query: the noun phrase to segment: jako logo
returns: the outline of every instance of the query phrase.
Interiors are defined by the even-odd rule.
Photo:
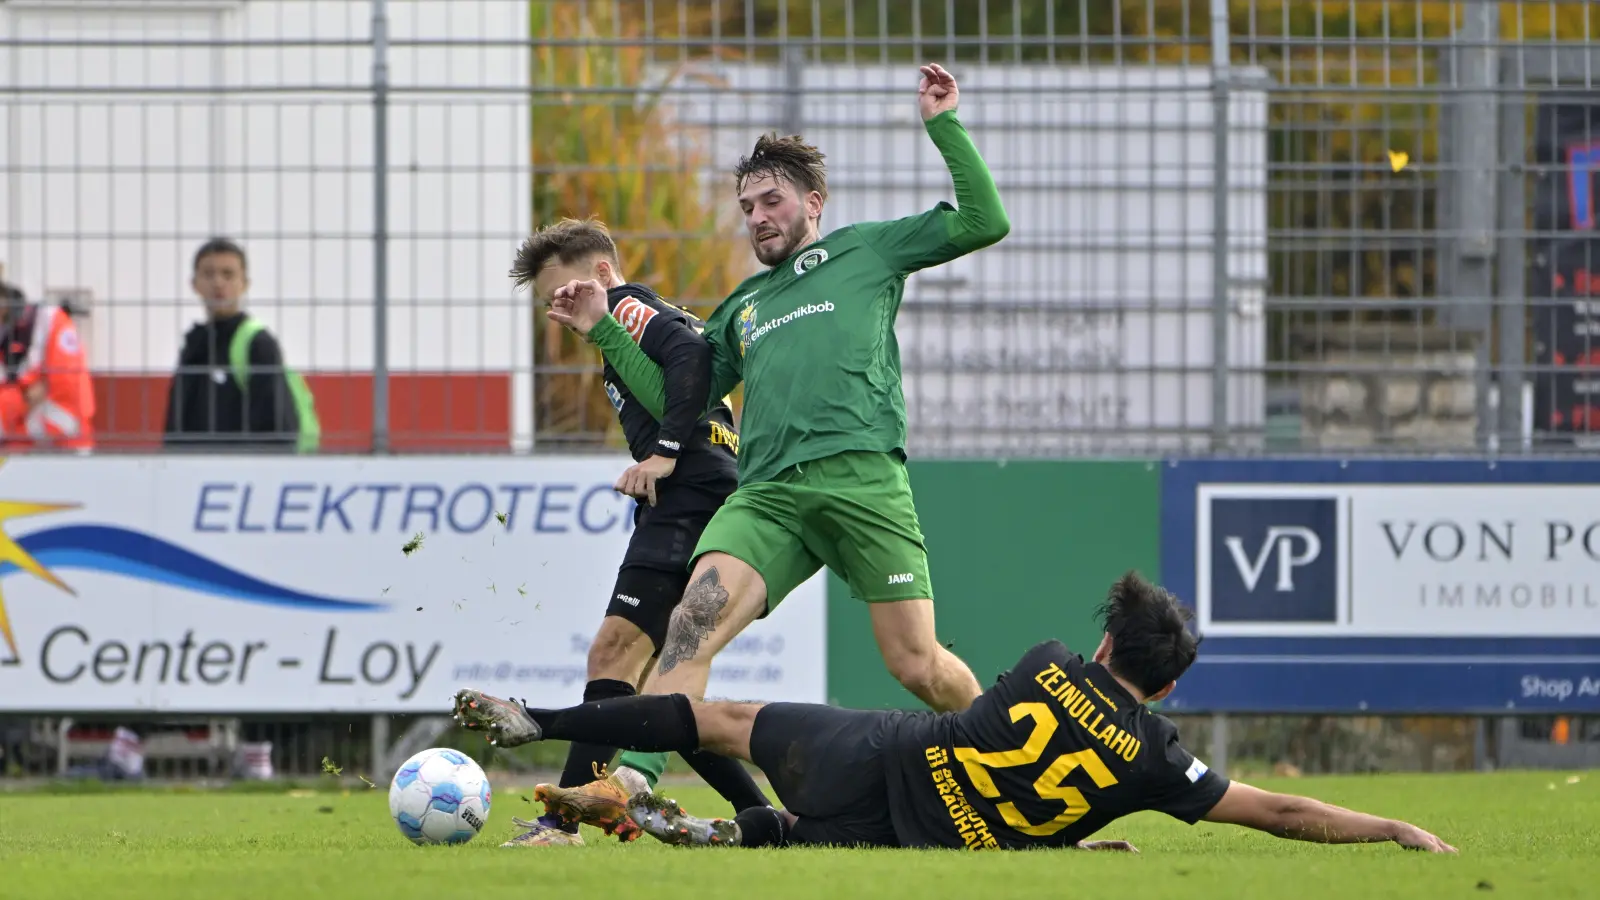
[[[1253,559],[1247,555],[1243,539],[1238,535],[1227,536],[1224,541],[1247,591],[1254,593],[1270,559],[1276,558],[1276,578],[1274,589],[1279,592],[1294,591],[1294,572],[1296,568],[1314,563],[1321,555],[1322,542],[1314,531],[1304,526],[1272,526],[1267,531],[1266,537]]]
[[[1338,566],[1339,502],[1335,497],[1226,496],[1227,488],[1218,487],[1202,506],[1210,513],[1201,523],[1205,532],[1200,551],[1205,554],[1209,574],[1200,589],[1208,595],[1210,623],[1334,623],[1338,621],[1341,573]]]
[[[802,275],[826,261],[829,257],[827,250],[819,247],[807,250],[798,257],[794,264],[794,270],[797,276]]]
[[[913,582],[913,576],[911,573],[903,573],[888,576],[888,584],[892,585],[899,584],[908,584]]]

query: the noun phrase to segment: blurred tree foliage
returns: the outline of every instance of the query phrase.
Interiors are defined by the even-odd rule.
[[[531,35],[545,42],[534,48],[530,153],[533,187],[533,226],[537,228],[567,218],[597,217],[607,224],[618,244],[623,275],[704,316],[749,269],[739,267],[738,223],[732,203],[699,177],[711,166],[699,134],[672,119],[666,84],[715,81],[688,60],[664,69],[646,38],[663,39],[672,35],[610,3],[579,0],[539,1],[531,6]],[[544,318],[542,304],[535,303],[536,420],[541,440],[623,446],[620,428],[600,381],[599,351]],[[709,8],[700,8],[688,23],[710,22]]]

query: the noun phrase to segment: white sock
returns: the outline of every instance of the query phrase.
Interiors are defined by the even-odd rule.
[[[630,796],[637,793],[649,791],[649,783],[643,774],[627,766],[623,766],[616,769],[613,773],[619,780]]]

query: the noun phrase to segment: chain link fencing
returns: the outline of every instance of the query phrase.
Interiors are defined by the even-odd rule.
[[[962,80],[963,111],[1006,199],[1014,230],[999,246],[910,277],[898,325],[914,452],[923,456],[1289,451],[1513,452],[1583,447],[1589,430],[1593,111],[1596,15],[1585,2],[972,2],[653,0],[401,0],[331,4],[278,0],[262,3],[76,5],[19,1],[5,9],[6,134],[0,256],[9,283],[78,310],[97,384],[100,449],[153,448],[165,427],[170,378],[189,327],[203,316],[191,283],[191,253],[211,235],[234,237],[249,254],[248,308],[269,323],[289,365],[309,375],[329,450],[502,451],[620,446],[592,349],[551,327],[504,276],[517,241],[531,229],[568,215],[599,215],[616,230],[629,275],[704,313],[754,264],[732,202],[730,166],[763,130],[803,133],[829,155],[831,196],[823,226],[909,214],[950,196],[948,177],[915,118],[916,63],[943,59]]]

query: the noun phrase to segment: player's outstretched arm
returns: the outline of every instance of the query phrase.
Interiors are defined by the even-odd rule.
[[[923,66],[918,99],[927,132],[944,159],[952,179],[957,206],[944,202],[923,213],[889,221],[858,223],[854,228],[895,272],[905,275],[936,266],[997,243],[1009,233],[1010,224],[993,177],[971,138],[956,115],[958,92],[954,77],[937,65]]]
[[[666,406],[666,378],[661,365],[650,358],[609,311],[604,288],[594,281],[575,281],[556,289],[548,317],[597,345],[641,405],[658,421],[662,420]],[[712,352],[712,385],[700,407],[701,413],[710,408],[737,385],[737,370],[726,361],[726,348],[719,348],[708,333],[707,340]]]
[[[656,455],[675,459],[690,437],[701,414],[707,407],[712,370],[710,346],[686,321],[675,321],[651,329],[649,321],[645,323],[636,341],[649,358],[661,366],[664,383],[664,409],[657,418],[660,424]]]
[[[622,325],[612,316],[608,314],[596,323],[587,333],[588,339],[598,347],[637,400],[658,422],[662,419],[666,405],[665,374],[661,366],[649,357],[631,339]]]
[[[677,461],[692,433],[706,403],[711,376],[711,351],[705,340],[687,320],[672,318],[660,323],[654,321],[659,310],[654,302],[628,296],[613,309],[612,316],[626,315],[635,324],[631,335],[649,358],[662,368],[664,383],[664,410],[655,419],[659,424],[654,445],[649,456],[628,468],[613,484],[616,491],[656,506],[658,497],[658,482],[673,475]],[[625,314],[622,304],[630,304]]]
[[[1307,797],[1269,792],[1234,781],[1204,819],[1209,822],[1238,825],[1258,830],[1283,838],[1329,844],[1394,842],[1406,848],[1438,853],[1456,853],[1456,849],[1428,832],[1407,823],[1353,811]]]
[[[667,404],[666,377],[662,367],[640,349],[620,323],[609,313],[589,330],[588,337],[605,355],[622,380],[647,411],[659,421],[663,418]],[[696,418],[714,406],[736,386],[740,380],[737,369],[727,362],[727,347],[719,344],[708,329],[705,338],[710,350],[710,385],[697,409]]]
[[[950,243],[963,253],[969,253],[998,242],[1009,233],[1010,223],[992,175],[970,136],[956,115],[959,99],[958,87],[953,75],[935,64],[922,67],[922,79],[919,89],[919,104],[929,136],[941,154],[951,175],[958,208],[944,219]]]

